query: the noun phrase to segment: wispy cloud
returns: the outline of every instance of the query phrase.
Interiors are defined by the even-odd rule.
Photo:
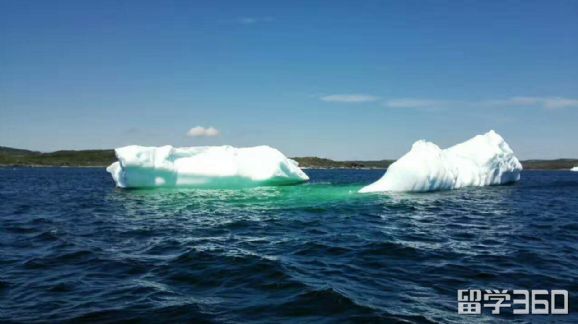
[[[392,99],[384,101],[384,106],[392,108],[437,108],[446,106],[453,103],[451,101],[445,100],[424,99],[408,98],[403,98],[399,99]]]
[[[391,99],[383,101],[383,105],[389,108],[448,108],[479,107],[501,107],[505,108],[512,107],[530,107],[546,109],[578,108],[578,99],[559,97],[539,97],[522,96],[518,97],[513,97],[502,99],[472,100],[450,100],[428,99],[413,98]]]
[[[378,102],[382,105],[389,108],[412,109],[430,109],[437,110],[447,108],[482,108],[517,107],[540,108],[549,110],[571,108],[578,108],[578,99],[574,98],[557,97],[520,96],[498,99],[463,100],[443,99],[421,98],[395,98],[383,99],[377,96],[365,94],[335,94],[319,97],[320,100],[333,103],[359,103]]]
[[[201,126],[197,126],[192,128],[187,132],[187,136],[194,137],[214,137],[220,135],[220,131],[217,129],[211,126],[206,128]]]
[[[320,97],[321,100],[326,102],[347,103],[357,103],[374,102],[379,100],[379,97],[374,96],[365,94],[335,94],[331,95]]]
[[[245,25],[250,25],[260,23],[264,23],[273,22],[275,19],[272,17],[266,16],[268,17],[238,17],[230,20],[227,22]]]
[[[567,98],[559,97],[513,97],[503,100],[491,100],[483,102],[481,104],[492,106],[531,106],[545,108],[550,109],[574,108],[578,107],[578,99]]]

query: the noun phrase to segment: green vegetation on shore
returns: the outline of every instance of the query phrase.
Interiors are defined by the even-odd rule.
[[[0,166],[33,167],[45,167],[52,166],[63,167],[67,166],[72,167],[85,167],[89,166],[102,167],[109,165],[116,160],[114,150],[64,150],[47,153],[4,147],[0,147]],[[328,159],[316,157],[294,157],[301,167],[308,168],[366,168],[385,169],[395,160],[363,161],[336,161]],[[578,165],[578,159],[558,159],[554,160],[530,160],[522,161],[525,170],[540,169],[547,170],[566,169],[566,170]]]
[[[0,147],[0,165],[7,166],[92,166],[107,166],[116,160],[114,150],[64,150],[47,153],[3,147]]]
[[[293,159],[298,162],[301,167],[310,168],[376,168],[383,169],[388,167],[394,160],[367,161],[336,161],[328,159],[316,157],[293,157]]]

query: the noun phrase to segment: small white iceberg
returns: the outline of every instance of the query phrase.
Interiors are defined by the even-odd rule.
[[[570,171],[577,172],[578,172],[578,166],[575,166],[571,168]]]
[[[415,142],[410,151],[391,165],[381,179],[361,189],[360,193],[390,191],[421,192],[429,191],[455,189],[470,186],[478,186],[499,185],[519,181],[522,166],[509,146],[500,135],[492,130],[483,135],[478,135],[467,141],[443,150],[433,143],[422,140]]]
[[[260,146],[244,148],[237,148],[230,146],[212,146],[176,148],[171,146],[151,147],[133,145],[114,149],[118,160],[106,169],[112,176],[118,187],[127,188],[170,187],[217,188],[239,188],[266,185],[287,185],[300,183],[310,179],[298,166],[298,163],[288,158],[276,149],[266,146]]]

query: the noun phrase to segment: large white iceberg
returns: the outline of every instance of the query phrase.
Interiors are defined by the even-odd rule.
[[[237,148],[230,146],[211,146],[176,148],[171,146],[151,147],[133,145],[114,149],[118,160],[106,169],[112,176],[118,187],[129,188],[164,187],[224,188],[238,188],[265,185],[286,185],[299,183],[309,180],[308,176],[298,167],[298,163],[288,158],[276,149],[266,146],[260,146],[244,148]]]
[[[572,167],[570,170],[570,171],[577,172],[578,172],[578,166],[574,166],[576,167]]]
[[[492,130],[483,135],[478,135],[464,142],[443,150],[433,143],[422,140],[415,142],[410,151],[391,165],[381,179],[361,189],[360,193],[390,191],[418,192],[453,189],[469,186],[478,186],[497,185],[511,183],[519,180],[522,166],[509,146],[500,135]]]

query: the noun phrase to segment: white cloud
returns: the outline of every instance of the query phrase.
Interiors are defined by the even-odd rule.
[[[400,99],[395,99],[387,100],[383,103],[386,107],[395,108],[437,108],[454,104],[455,103],[450,101],[444,100],[422,99],[405,98]]]
[[[355,103],[374,102],[380,99],[379,97],[363,94],[336,94],[320,97],[321,100],[326,102],[349,103]]]
[[[558,97],[540,97],[520,96],[518,97],[512,97],[504,99],[474,100],[467,101],[465,100],[444,100],[426,99],[412,98],[392,99],[384,101],[384,106],[391,108],[451,108],[474,107],[531,107],[547,109],[578,108],[578,99]]]
[[[554,109],[569,108],[578,107],[578,99],[565,98],[561,97],[513,97],[508,99],[500,101],[491,101],[489,105],[508,106],[536,106],[548,109]]]
[[[220,135],[220,131],[212,126],[207,128],[201,126],[197,126],[192,128],[187,132],[187,136],[194,137],[214,137]]]
[[[237,17],[239,18],[232,19],[231,22],[234,23],[245,25],[249,25],[253,24],[270,22],[274,21],[274,17]]]
[[[220,135],[220,134],[219,130],[213,127],[210,127],[206,129],[206,136],[207,136],[211,137]]]
[[[319,99],[326,102],[337,103],[364,103],[381,101],[382,105],[389,108],[428,109],[461,108],[479,108],[502,107],[506,108],[511,107],[523,107],[549,109],[548,110],[570,108],[578,108],[578,99],[573,98],[557,97],[518,96],[501,99],[463,100],[416,98],[400,98],[382,99],[377,96],[365,94],[355,94],[333,94],[320,97]]]

